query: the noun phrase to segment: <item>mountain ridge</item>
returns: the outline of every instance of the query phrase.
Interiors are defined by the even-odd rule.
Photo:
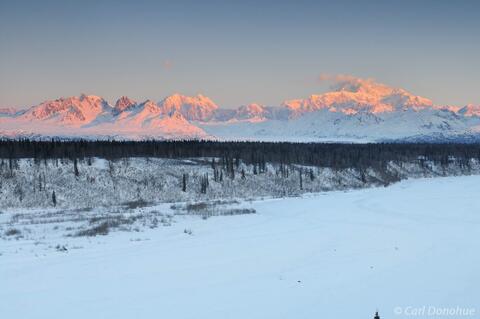
[[[393,88],[370,79],[362,79],[344,75],[335,80],[330,91],[300,99],[286,100],[278,106],[267,106],[255,103],[243,105],[235,109],[220,108],[214,101],[203,95],[187,96],[176,93],[158,102],[147,100],[140,103],[123,95],[112,106],[100,96],[86,94],[42,102],[22,112],[4,111],[0,117],[0,135],[10,137],[30,135],[74,137],[116,137],[130,139],[153,138],[158,139],[208,138],[262,140],[336,140],[351,139],[361,141],[377,141],[409,138],[413,136],[468,136],[480,134],[480,106],[471,104],[464,106],[447,106],[435,105],[430,99],[415,95],[403,89]]]

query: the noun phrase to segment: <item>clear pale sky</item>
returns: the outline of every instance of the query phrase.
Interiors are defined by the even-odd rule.
[[[299,98],[324,92],[327,84],[317,81],[320,74],[351,74],[358,77],[374,78],[380,82],[430,98],[437,104],[480,104],[480,1],[259,1],[86,1],[13,1],[0,0],[0,106],[29,106],[45,100],[82,93],[100,95],[113,102],[122,94],[139,100],[150,99],[159,100],[167,95],[177,92],[189,95],[199,93],[209,96],[221,106],[232,107],[252,102],[275,105],[286,99]]]

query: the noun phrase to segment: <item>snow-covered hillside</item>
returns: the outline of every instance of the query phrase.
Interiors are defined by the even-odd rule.
[[[337,168],[266,163],[264,170],[257,165],[247,165],[241,161],[232,171],[220,165],[220,159],[215,159],[217,164],[212,168],[212,158],[173,159],[151,158],[127,158],[116,160],[107,160],[99,158],[86,158],[81,160],[57,159],[23,159],[10,162],[7,158],[0,161],[0,208],[49,208],[53,207],[52,192],[56,193],[56,206],[71,209],[82,209],[138,202],[142,203],[188,201],[252,199],[266,197],[298,196],[303,193],[385,186],[403,179],[436,176],[480,174],[480,164],[477,159],[463,160],[450,159],[449,163],[444,163],[419,160],[390,162],[384,166],[366,167],[361,169],[349,168]],[[203,190],[202,185],[206,179],[208,184]]]
[[[43,102],[23,112],[0,111],[0,136],[40,138],[50,137],[142,139],[198,139],[320,141],[377,141],[415,139],[455,139],[480,138],[480,107],[476,105],[459,106],[451,105],[446,106],[436,105],[430,100],[398,88],[393,88],[369,79],[361,79],[348,76],[342,76],[337,78],[330,91],[305,98],[285,101],[279,106],[267,106],[255,103],[240,106],[236,109],[222,109],[209,98],[200,94],[192,97],[176,94],[167,97],[158,103],[148,100],[140,103],[123,96],[112,106],[101,97],[84,95]]]
[[[417,111],[412,109],[395,112],[374,113],[362,112],[351,114],[346,114],[323,109],[287,120],[245,121],[205,123],[199,123],[200,127],[210,135],[226,139],[241,140],[302,141],[337,141],[370,142],[417,137],[422,139],[435,136],[450,138],[467,134],[473,135],[477,134],[477,128],[480,124],[480,117],[465,117],[447,110],[426,109]]]
[[[220,204],[249,214],[203,218],[189,214],[168,204],[139,208],[100,208],[91,211],[58,209],[40,210],[4,210],[0,215],[0,302],[2,316],[10,318],[155,318],[320,318],[371,318],[377,309],[382,318],[406,318],[415,310],[425,308],[425,313],[414,318],[479,318],[480,275],[478,271],[480,261],[479,246],[480,202],[477,195],[480,176],[469,176],[404,181],[389,187],[323,193],[296,198]],[[98,228],[97,237],[89,237],[89,232],[81,232],[103,222],[116,227],[106,236],[101,236],[103,229]],[[455,311],[453,315],[441,315],[445,312]]]

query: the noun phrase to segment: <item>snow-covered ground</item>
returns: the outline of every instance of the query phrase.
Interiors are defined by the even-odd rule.
[[[468,318],[480,318],[480,201],[478,197],[479,175],[403,181],[390,187],[331,192],[292,198],[225,204],[237,207],[255,209],[255,214],[203,218],[179,213],[165,204],[149,209],[170,220],[155,228],[145,227],[128,231],[115,231],[106,236],[86,237],[65,237],[68,228],[60,221],[56,224],[22,225],[20,216],[12,220],[13,210],[1,213],[2,233],[8,227],[17,227],[23,234],[4,236],[0,241],[0,313],[2,318],[305,318],[371,318],[377,308],[383,318],[405,318],[411,316],[395,312],[426,308],[423,315],[411,317],[456,318],[463,316],[428,316],[429,307],[474,308]]]

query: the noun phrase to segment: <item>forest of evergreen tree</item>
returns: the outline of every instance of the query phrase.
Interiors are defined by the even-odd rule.
[[[471,159],[480,159],[480,144],[458,144],[448,143],[444,144],[432,143],[387,143],[357,144],[335,143],[301,143],[279,142],[245,142],[195,141],[64,141],[57,140],[45,141],[38,141],[25,139],[13,140],[0,140],[0,158],[9,159],[34,158],[39,160],[56,158],[79,159],[94,157],[109,159],[116,159],[133,157],[172,158],[220,158],[232,163],[244,162],[248,164],[256,164],[260,167],[266,163],[309,165],[323,167],[330,167],[335,169],[352,168],[380,167],[391,161],[400,162],[406,162],[418,160],[427,160],[445,165],[453,158],[457,161],[465,161],[466,166]]]

